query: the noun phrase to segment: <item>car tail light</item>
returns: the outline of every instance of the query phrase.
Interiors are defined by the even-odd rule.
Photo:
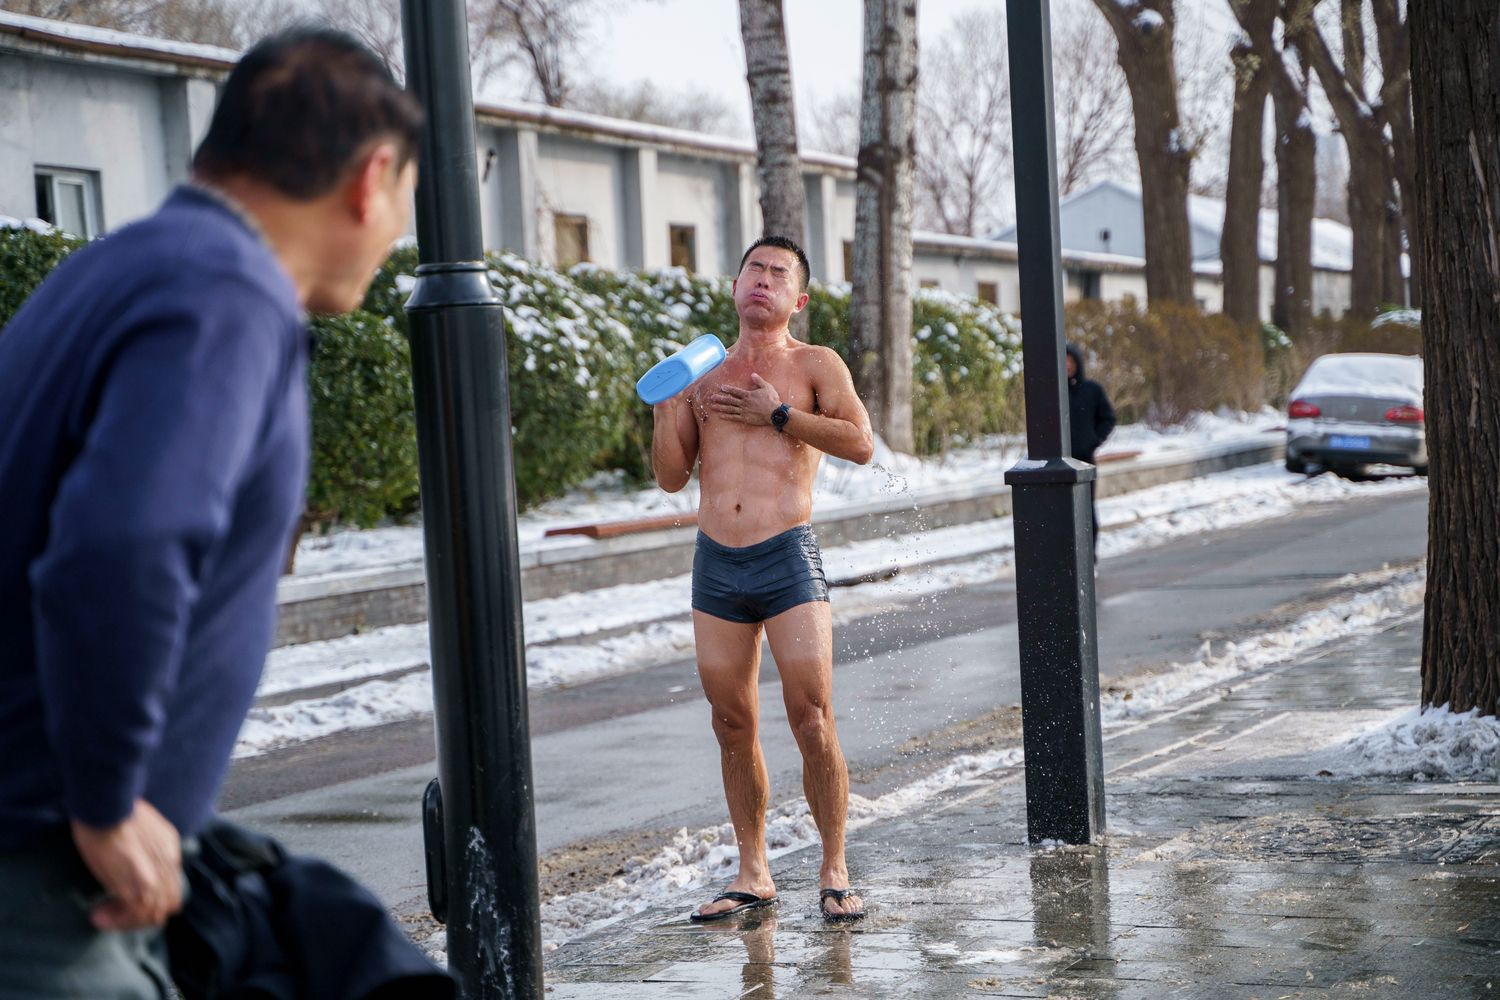
[[[1320,407],[1302,400],[1293,400],[1290,405],[1288,413],[1290,417],[1295,419],[1320,417],[1321,413]]]
[[[1421,407],[1406,405],[1400,405],[1387,410],[1384,415],[1386,421],[1397,423],[1424,423],[1424,412]]]

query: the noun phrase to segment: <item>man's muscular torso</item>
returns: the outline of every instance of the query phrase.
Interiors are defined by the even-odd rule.
[[[753,426],[729,420],[712,411],[707,401],[723,384],[750,389],[752,371],[774,386],[784,403],[801,412],[817,412],[816,369],[823,360],[818,349],[796,342],[788,349],[754,359],[736,347],[721,366],[688,391],[699,432],[700,492],[699,527],[710,537],[724,545],[739,547],[753,544],[811,520],[812,484],[823,453],[769,426]]]

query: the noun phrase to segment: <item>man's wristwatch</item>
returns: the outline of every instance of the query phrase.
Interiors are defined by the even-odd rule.
[[[788,404],[783,403],[774,410],[771,415],[771,423],[778,433],[783,433],[790,416],[790,408]]]

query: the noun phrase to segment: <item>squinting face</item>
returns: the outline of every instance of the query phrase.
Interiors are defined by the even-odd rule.
[[[756,248],[750,253],[733,285],[734,300],[741,319],[762,326],[784,325],[793,313],[800,311],[806,304],[808,297],[801,287],[799,260],[793,252],[777,247],[763,246]]]

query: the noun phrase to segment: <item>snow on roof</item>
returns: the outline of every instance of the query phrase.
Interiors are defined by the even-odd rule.
[[[678,128],[609,117],[589,112],[515,100],[476,101],[475,111],[479,116],[514,121],[518,120],[560,129],[610,135],[654,144],[685,147],[753,158],[757,149],[753,141],[709,134]],[[804,163],[850,171],[855,171],[858,162],[852,157],[813,151],[802,151],[801,156]]]
[[[194,66],[228,70],[241,55],[238,51],[221,47],[154,38],[68,22],[0,11],[0,33],[59,45],[80,51],[147,58]]]
[[[1312,229],[1312,264],[1315,269],[1346,272],[1352,269],[1352,232],[1347,226],[1330,219],[1314,218]],[[1221,233],[1226,206],[1223,200],[1197,195],[1190,195],[1188,201],[1189,224],[1217,241]],[[1276,260],[1278,212],[1263,208],[1259,215],[1258,250],[1263,261],[1270,262]],[[1105,179],[1091,183],[1061,199],[1060,206],[1065,208],[1072,203],[1105,190],[1112,190],[1138,201],[1141,196],[1140,188],[1112,179]],[[1195,270],[1206,274],[1199,266],[1210,263],[1205,260],[1195,263]]]

